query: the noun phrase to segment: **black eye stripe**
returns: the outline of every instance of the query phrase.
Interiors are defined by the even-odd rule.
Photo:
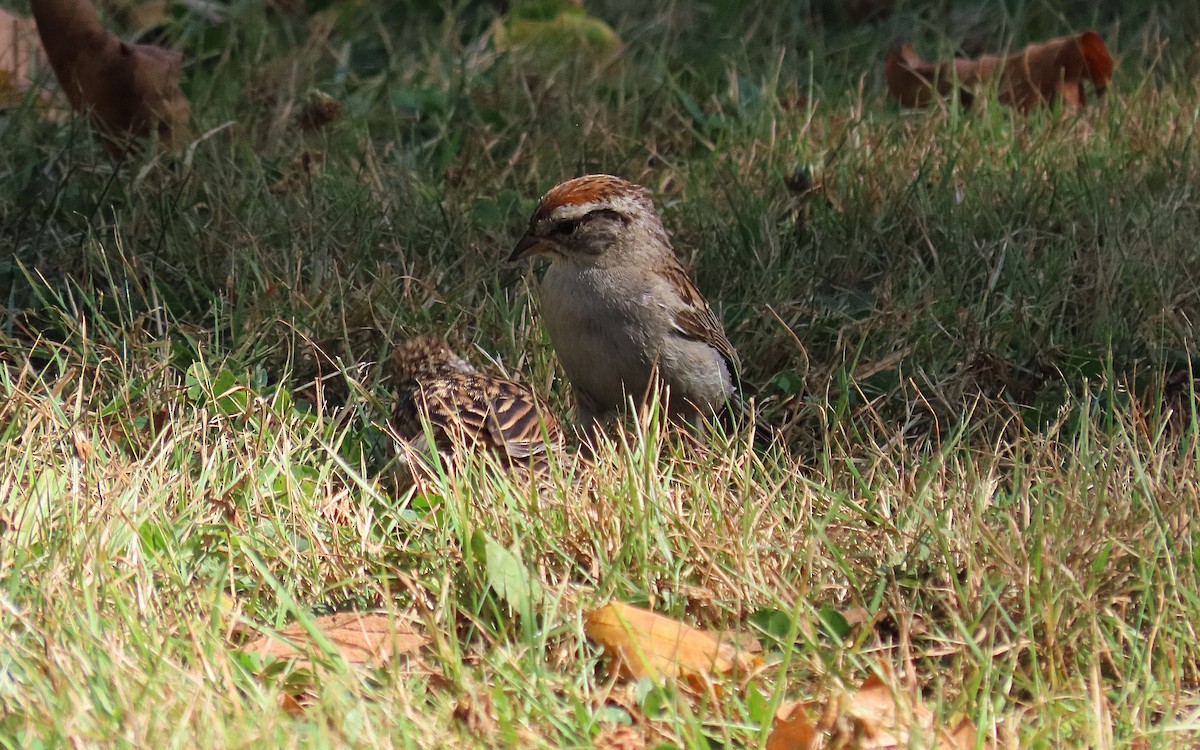
[[[549,223],[549,227],[541,230],[549,235],[570,236],[581,226],[594,220],[600,218],[627,223],[628,219],[618,212],[611,209],[596,209],[576,219],[567,219],[551,222],[543,220],[542,227]]]

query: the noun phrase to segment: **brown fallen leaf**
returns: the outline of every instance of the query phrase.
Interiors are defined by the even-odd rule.
[[[42,55],[35,23],[32,18],[18,16],[0,8],[0,106],[9,106],[20,101],[31,85],[34,70]]]
[[[797,702],[780,707],[766,745],[769,750],[806,750],[810,748],[851,747],[863,750],[886,750],[914,747],[925,747],[940,750],[964,750],[975,747],[976,730],[969,720],[961,719],[952,730],[938,724],[933,713],[916,698],[893,683],[890,670],[885,670],[888,680],[873,673],[854,693],[832,696],[822,704],[818,701]],[[820,717],[815,724],[809,718],[809,709],[814,709]],[[985,741],[981,747],[990,750],[994,745]]]
[[[816,730],[808,717],[805,703],[796,701],[783,704],[776,713],[775,722],[766,744],[766,750],[808,750],[813,747],[816,740]]]
[[[122,140],[154,134],[169,145],[186,139],[191,106],[179,87],[182,59],[179,52],[148,45],[125,43],[103,27],[91,0],[32,0],[31,6],[43,47],[58,80],[75,110],[90,113],[108,136],[106,146],[112,155],[120,155],[124,150]]]
[[[594,739],[592,746],[593,750],[645,750],[647,744],[644,732],[630,726],[617,726],[602,730]]]
[[[317,617],[312,620],[312,626],[328,640],[337,654],[349,664],[378,666],[395,656],[414,653],[426,645],[430,640],[411,625],[401,620],[395,620],[382,613],[361,613],[350,612]],[[308,663],[310,653],[319,652],[320,647],[302,623],[297,622],[286,627],[277,635],[263,635],[244,645],[242,651]]]
[[[324,154],[320,151],[305,149],[292,159],[282,170],[280,176],[270,187],[271,192],[277,195],[286,195],[296,193],[306,193],[320,174],[324,164]]]
[[[1101,37],[1094,30],[1029,46],[1009,56],[985,55],[971,59],[961,58],[940,62],[925,62],[908,43],[892,50],[885,59],[885,76],[889,93],[905,107],[926,107],[936,98],[956,94],[962,106],[969,106],[985,87],[994,84],[997,88],[999,101],[1024,113],[1040,106],[1051,106],[1059,100],[1066,109],[1078,109],[1086,104],[1085,81],[1090,81],[1100,95],[1104,93],[1113,74],[1114,62]]]
[[[646,677],[657,680],[664,676],[694,678],[737,670],[749,671],[759,664],[757,658],[741,650],[717,634],[695,628],[651,611],[618,602],[614,602],[588,613],[584,625],[585,634],[602,647],[611,660],[610,671],[635,679]]]
[[[280,692],[278,699],[278,704],[281,710],[292,718],[297,718],[303,715],[312,699],[311,696],[303,694],[295,696],[287,692]]]

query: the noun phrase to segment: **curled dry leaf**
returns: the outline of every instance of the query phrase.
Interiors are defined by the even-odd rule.
[[[293,695],[287,692],[280,692],[278,699],[278,705],[280,709],[290,717],[295,718],[302,716],[313,701],[313,696],[307,693],[301,693],[297,695]]]
[[[314,131],[322,128],[340,118],[344,108],[342,102],[327,94],[318,90],[313,90],[294,115],[294,120],[301,131]]]
[[[757,658],[741,650],[718,634],[698,629],[642,608],[615,602],[590,612],[585,619],[584,628],[587,635],[602,647],[611,660],[610,671],[635,679],[646,677],[657,680],[664,676],[695,678],[715,674],[724,674],[735,670],[750,671],[760,662]]]
[[[489,696],[485,691],[461,696],[456,704],[452,715],[455,720],[461,723],[470,735],[478,739],[491,738],[498,729],[498,722],[493,704]]]
[[[186,139],[190,105],[179,87],[182,59],[181,53],[153,46],[125,43],[103,27],[95,8],[89,0],[32,0],[31,6],[42,43],[57,78],[75,110],[89,112],[111,139],[105,144],[114,155],[122,153],[118,140],[155,134],[169,145]]]
[[[766,746],[770,750],[802,750],[849,747],[876,750],[889,750],[894,748],[925,747],[941,750],[965,750],[975,747],[976,730],[968,720],[962,719],[952,731],[938,725],[933,713],[918,700],[899,688],[891,685],[877,674],[866,679],[856,692],[832,697],[822,704],[818,701],[796,702],[782,706],[778,712]],[[811,708],[819,717],[815,725],[808,716]],[[985,741],[982,746],[986,750],[994,746]]]
[[[1079,34],[1028,46],[1020,52],[1006,56],[986,55],[973,59],[957,58],[951,61],[925,62],[909,44],[902,45],[889,53],[885,62],[885,73],[889,94],[905,107],[926,107],[937,97],[956,95],[963,106],[969,106],[983,87],[995,84],[1000,102],[1024,112],[1059,101],[1068,109],[1076,109],[1086,104],[1085,81],[1090,81],[1101,95],[1105,93],[1115,65],[1101,37],[1092,30]]]
[[[336,654],[350,664],[377,666],[396,656],[415,653],[428,643],[428,638],[405,621],[391,619],[383,613],[341,613],[314,618],[311,624],[333,647]],[[277,635],[263,635],[244,645],[243,651],[308,663],[309,654],[320,651],[320,646],[302,623],[297,622],[286,627]]]

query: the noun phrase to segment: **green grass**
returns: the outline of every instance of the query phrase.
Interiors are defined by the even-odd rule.
[[[1193,379],[1200,312],[1199,13],[1185,3],[989,1],[955,10],[902,0],[888,19],[857,25],[839,3],[588,4],[624,36],[628,59],[596,78],[586,68],[534,73],[481,42],[495,11],[476,4],[332,3],[330,39],[304,52],[308,20],[234,2],[226,24],[212,25],[179,9],[161,38],[185,51],[196,142],[181,155],[147,153],[116,169],[79,119],[55,125],[18,106],[0,117],[0,294],[0,737],[6,745],[261,746],[588,746],[602,731],[632,722],[653,747],[759,747],[775,699],[822,697],[888,663],[946,722],[963,715],[1006,747],[1193,746],[1200,738],[1200,560],[1196,529],[1200,450]],[[447,334],[481,365],[487,352],[567,415],[571,401],[537,317],[532,276],[503,263],[541,192],[584,171],[612,171],[649,186],[698,285],[717,306],[783,441],[757,454],[738,436],[699,450],[630,424],[584,481],[563,466],[553,488],[538,493],[480,463],[417,493],[395,481],[386,426],[390,391],[377,363],[395,340],[417,333]],[[883,94],[881,55],[893,41],[910,38],[927,57],[1020,45],[1090,27],[1103,33],[1119,62],[1112,92],[1085,112],[899,111]],[[750,692],[727,688],[719,701],[609,681],[582,629],[582,612],[612,598],[642,604],[702,627],[757,634],[767,667]],[[415,614],[436,638],[422,659],[366,671],[335,664],[308,674],[268,669],[236,647],[247,624],[278,628],[298,618],[345,608]],[[520,614],[490,586],[478,532],[516,552],[522,577],[545,591]],[[291,112],[314,86],[344,102],[346,116],[315,134],[290,126]],[[301,684],[314,703],[295,719],[279,708],[279,691]],[[827,623],[862,607],[873,621],[845,631]],[[793,635],[752,625],[782,618]]]

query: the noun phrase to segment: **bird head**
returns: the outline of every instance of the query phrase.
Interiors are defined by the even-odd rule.
[[[585,265],[597,265],[620,260],[621,252],[635,243],[644,245],[646,240],[670,247],[649,193],[642,187],[618,177],[607,175],[586,175],[558,184],[543,196],[530,220],[528,228],[510,256],[509,262],[540,255]]]
[[[426,379],[439,377],[454,373],[473,373],[476,369],[453,351],[445,339],[434,336],[417,336],[404,341],[391,353],[392,377],[399,383],[411,383]]]

